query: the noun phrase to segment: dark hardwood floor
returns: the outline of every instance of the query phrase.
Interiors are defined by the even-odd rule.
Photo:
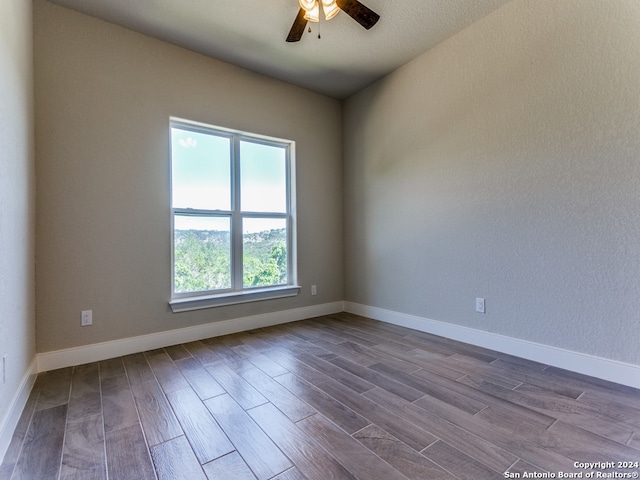
[[[640,391],[443,338],[344,313],[165,348],[39,375],[0,470],[0,480],[95,479],[125,480],[164,479],[278,479],[382,479],[615,478],[637,478],[640,455]]]

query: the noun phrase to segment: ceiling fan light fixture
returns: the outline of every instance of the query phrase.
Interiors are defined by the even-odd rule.
[[[323,11],[325,15],[325,20],[329,20],[336,16],[340,11],[340,9],[337,4],[335,0],[321,0],[322,2]]]
[[[301,8],[308,12],[312,10],[317,2],[317,0],[299,0],[299,4]]]
[[[314,0],[312,8],[308,9],[304,7],[301,7],[306,11],[304,18],[309,21],[314,22],[319,22],[319,17],[320,13],[319,6],[317,0]],[[303,0],[299,0],[302,6],[303,1],[306,5],[312,2],[307,2]]]

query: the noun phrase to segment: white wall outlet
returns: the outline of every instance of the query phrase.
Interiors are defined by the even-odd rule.
[[[476,298],[476,312],[481,313],[485,313],[485,299],[483,298]]]
[[[313,296],[317,295],[317,289],[316,285],[311,285],[311,295],[313,295]]]
[[[86,310],[81,312],[81,326],[91,326],[92,324],[92,310]]]

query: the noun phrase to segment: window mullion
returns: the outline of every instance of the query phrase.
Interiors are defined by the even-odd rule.
[[[243,286],[243,243],[242,228],[243,220],[241,212],[241,200],[240,155],[240,141],[239,136],[234,135],[232,145],[231,161],[232,165],[232,208],[233,212],[232,217],[232,261],[233,289],[237,291],[242,290]]]

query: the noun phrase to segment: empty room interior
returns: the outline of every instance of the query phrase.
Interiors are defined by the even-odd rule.
[[[0,4],[0,359],[0,480],[31,479],[364,479],[639,478],[640,449],[640,3],[636,0],[337,0],[220,1],[4,0]]]

